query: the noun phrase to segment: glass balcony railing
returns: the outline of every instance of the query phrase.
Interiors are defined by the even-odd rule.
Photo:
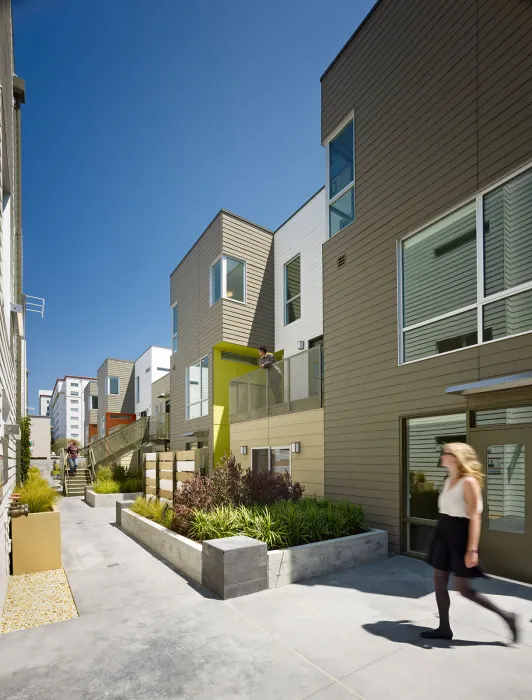
[[[265,417],[318,408],[322,406],[322,362],[321,347],[317,346],[307,351],[298,354],[277,363],[270,368],[263,370],[256,370],[230,381],[230,422],[234,423],[257,419]]]

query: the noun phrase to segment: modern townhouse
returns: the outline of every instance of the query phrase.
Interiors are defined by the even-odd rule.
[[[94,380],[87,383],[84,390],[84,444],[89,445],[98,435],[98,384],[96,380]]]
[[[437,494],[445,472],[438,468],[441,443],[465,439],[478,450],[486,475],[482,554],[487,570],[493,573],[532,582],[532,216],[532,51],[532,4],[513,0],[447,0],[438,3],[380,0],[322,77],[322,141],[326,151],[326,185],[329,239],[324,246],[325,424],[325,496],[361,502],[372,525],[388,529],[392,549],[422,555],[427,551],[437,512]]]
[[[249,372],[251,367],[257,367],[259,345],[273,346],[274,332],[273,236],[272,232],[222,209],[172,273],[170,298],[173,322],[173,351],[171,361],[171,432],[171,448],[175,450],[209,448],[209,469],[229,450],[229,380]]]
[[[323,337],[322,286],[322,247],[326,239],[325,213],[326,209],[325,192],[323,188],[275,231],[273,240],[274,316],[275,340],[273,348],[282,359],[277,363],[281,381],[279,391],[272,391],[268,385],[269,374],[277,370],[256,370],[230,381],[230,447],[244,468],[268,469],[278,473],[288,472],[305,486],[307,495],[324,496],[324,419],[322,403],[322,356]]]
[[[98,437],[102,438],[106,436],[115,428],[124,426],[136,420],[134,387],[135,363],[131,361],[107,358],[98,369],[97,376],[98,404]]]
[[[150,346],[135,362],[135,410],[137,419],[143,417],[153,415],[152,390],[152,384],[170,372],[170,360],[172,352],[171,349],[154,346]]]
[[[151,387],[152,393],[151,406],[152,404],[153,415],[156,416],[164,413],[169,414],[171,409],[170,394],[170,373],[167,373],[153,383]]]
[[[9,501],[17,479],[17,458],[20,454],[19,420],[27,414],[27,388],[25,322],[25,304],[22,282],[21,170],[20,166],[21,144],[20,132],[21,124],[21,105],[25,102],[24,82],[14,74],[14,62],[11,5],[10,0],[0,0],[0,119],[0,358],[0,397],[1,401],[0,422],[0,452],[2,464],[0,471],[0,610],[3,604],[7,585],[10,546],[9,523]]]
[[[68,375],[61,379],[57,379],[53,389],[50,407],[50,415],[52,423],[53,439],[75,439],[82,445],[84,444],[85,420],[85,407],[84,394],[85,388],[93,379],[88,377],[74,376]]]

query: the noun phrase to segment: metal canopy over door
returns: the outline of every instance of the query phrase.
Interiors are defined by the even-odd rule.
[[[532,428],[508,426],[495,429],[471,429],[470,440],[482,462],[485,478],[483,491],[484,507],[480,553],[482,565],[488,573],[532,583]]]

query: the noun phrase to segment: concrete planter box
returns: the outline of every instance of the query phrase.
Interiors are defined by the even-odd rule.
[[[202,545],[186,538],[168,529],[129,510],[125,509],[121,513],[121,526],[124,531],[158,554],[176,568],[197,582],[202,583]]]
[[[17,575],[51,570],[61,568],[62,564],[61,555],[60,511],[54,507],[54,511],[41,513],[32,513],[28,515],[12,519],[12,542],[13,574]]]
[[[93,489],[89,487],[85,487],[85,502],[92,507],[115,507],[116,502],[129,501],[134,501],[137,497],[142,496],[142,492],[128,493],[96,494]]]
[[[268,551],[268,588],[275,588],[298,581],[307,579],[387,558],[388,554],[388,532],[380,530],[371,530],[366,533],[299,546],[283,550]]]

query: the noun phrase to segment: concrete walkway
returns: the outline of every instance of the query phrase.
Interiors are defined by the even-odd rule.
[[[78,499],[65,500],[61,503],[64,563],[80,615],[78,619],[23,632],[12,633],[0,638],[0,697],[11,700],[99,700],[103,698],[131,700],[305,700],[393,700],[494,699],[530,700],[532,684],[532,587],[490,579],[482,585],[500,604],[521,613],[524,625],[524,643],[516,647],[507,646],[507,629],[497,617],[453,595],[451,603],[455,641],[423,645],[418,633],[437,624],[428,566],[402,557],[227,602],[216,600],[200,587],[186,580],[114,526],[114,512],[109,509],[91,509]]]

